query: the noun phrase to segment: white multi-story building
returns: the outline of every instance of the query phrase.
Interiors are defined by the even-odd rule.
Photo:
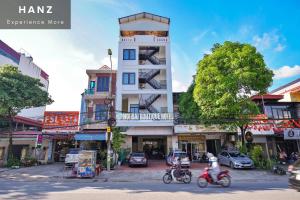
[[[120,36],[118,57],[116,108],[117,125],[121,127],[125,127],[126,141],[125,147],[135,151],[145,151],[151,159],[167,153],[169,149],[176,148],[177,140],[173,135],[173,110],[172,87],[171,59],[170,50],[170,40],[169,35],[170,19],[144,12],[125,17],[119,19],[120,31]]]
[[[33,58],[25,51],[23,50],[19,52],[16,51],[9,46],[1,40],[0,41],[0,67],[5,64],[9,64],[18,67],[22,74],[27,75],[31,77],[39,79],[42,84],[44,85],[43,89],[47,91],[48,91],[48,87],[49,83],[48,74],[33,62]],[[40,107],[31,108],[27,109],[23,109],[18,115],[24,117],[34,119],[43,119],[44,112],[46,108],[46,106],[42,106]]]

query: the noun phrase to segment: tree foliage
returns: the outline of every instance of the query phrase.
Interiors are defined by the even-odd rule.
[[[12,125],[13,117],[15,116],[23,109],[42,106],[53,103],[53,101],[49,95],[48,92],[42,89],[43,85],[39,80],[22,74],[18,69],[18,68],[11,65],[5,65],[0,67],[0,118],[5,119],[9,122],[10,130],[10,142],[9,153],[11,157],[12,133]]]
[[[112,142],[112,146],[115,152],[119,153],[121,149],[122,144],[124,143],[125,137],[121,132],[119,127],[115,127],[117,128],[113,128],[112,132],[113,134]]]
[[[195,101],[193,95],[193,93],[195,85],[194,80],[193,82],[189,87],[187,91],[188,92],[182,93],[179,97],[179,108],[180,116],[185,122],[190,123],[194,123],[199,121],[200,115],[200,109],[196,102]]]
[[[205,56],[198,64],[193,96],[201,111],[201,118],[206,119],[214,123],[224,124],[231,127],[240,127],[243,135],[246,123],[249,123],[249,116],[257,114],[259,111],[255,103],[251,101],[250,97],[254,94],[261,94],[266,93],[268,87],[271,85],[272,81],[273,72],[267,68],[262,55],[255,50],[257,49],[249,44],[243,44],[236,42],[232,42],[226,41],[223,45],[215,44],[211,54]]]

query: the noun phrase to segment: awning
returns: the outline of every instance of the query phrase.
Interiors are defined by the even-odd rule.
[[[84,141],[90,141],[94,140],[101,141],[105,141],[106,139],[105,133],[98,133],[92,134],[84,133],[80,133],[75,135],[75,140]]]

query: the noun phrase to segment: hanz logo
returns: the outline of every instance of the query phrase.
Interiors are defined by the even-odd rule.
[[[53,14],[53,10],[52,12],[53,6],[19,6],[18,9],[18,13],[21,14],[36,14],[34,13],[41,14]]]

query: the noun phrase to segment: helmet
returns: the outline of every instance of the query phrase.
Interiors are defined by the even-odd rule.
[[[213,154],[208,152],[207,155],[207,156],[209,159],[215,156]]]

